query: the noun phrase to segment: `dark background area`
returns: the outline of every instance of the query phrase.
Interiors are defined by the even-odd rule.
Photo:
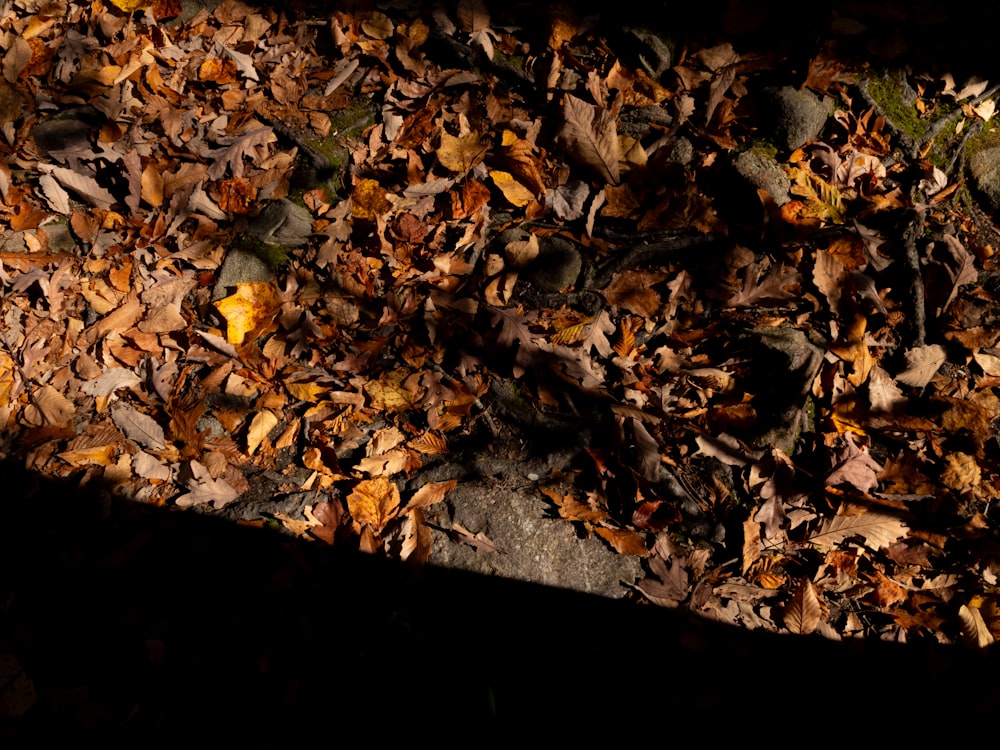
[[[8,464],[1,469],[4,492],[0,538],[0,653],[13,655],[38,692],[34,708],[23,716],[0,718],[0,740],[6,747],[87,738],[163,744],[214,737],[252,747],[288,747],[310,738],[352,736],[379,742],[431,733],[447,741],[494,745],[546,731],[587,736],[594,728],[641,733],[660,727],[700,727],[728,736],[774,728],[803,728],[869,713],[881,718],[865,737],[913,731],[923,709],[954,729],[990,715],[1000,694],[991,678],[997,662],[994,652],[922,645],[832,642],[821,639],[746,632],[635,602],[614,601],[531,585],[428,568],[421,573],[387,562],[263,530],[236,527],[195,513],[144,507],[30,476]]]

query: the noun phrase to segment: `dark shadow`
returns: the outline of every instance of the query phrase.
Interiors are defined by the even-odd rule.
[[[450,743],[506,744],[532,733],[589,734],[596,724],[614,732],[697,730],[733,736],[808,727],[842,716],[871,712],[887,723],[867,728],[865,736],[898,734],[927,706],[950,727],[986,714],[1000,695],[993,680],[995,653],[879,643],[830,643],[817,638],[764,635],[696,621],[674,612],[513,582],[428,569],[420,577],[400,566],[271,532],[234,526],[194,513],[153,509],[45,482],[6,464],[2,471],[0,652],[8,665],[13,657],[38,694],[24,716],[0,718],[0,741],[6,746],[41,746],[60,740],[113,739],[136,747],[220,738],[235,747],[293,747],[310,740],[407,741],[423,735]],[[0,688],[9,714],[14,675]]]

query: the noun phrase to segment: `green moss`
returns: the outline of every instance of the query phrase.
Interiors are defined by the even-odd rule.
[[[773,161],[777,160],[779,149],[774,143],[761,139],[757,139],[752,142],[747,150],[761,155],[769,160]]]
[[[977,152],[992,148],[1000,147],[1000,127],[987,124],[980,133],[969,138],[966,144],[965,149],[966,156],[970,156]]]
[[[252,253],[267,265],[272,271],[277,272],[283,271],[287,266],[290,260],[290,249],[279,244],[267,243],[249,234],[241,234],[236,237],[233,244],[235,248]]]
[[[342,181],[350,159],[351,152],[347,145],[350,140],[360,138],[365,130],[375,122],[375,112],[371,104],[365,101],[356,101],[343,109],[326,113],[331,119],[331,130],[325,138],[305,138],[306,144],[324,157],[328,161],[331,173],[328,182],[333,191],[339,193],[343,190]]]
[[[868,91],[872,98],[876,102],[893,124],[897,128],[915,141],[919,141],[928,130],[929,124],[921,119],[915,106],[905,100],[902,86],[887,75],[868,80]]]

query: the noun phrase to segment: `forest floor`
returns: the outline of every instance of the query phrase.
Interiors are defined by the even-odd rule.
[[[710,32],[667,22],[624,24],[554,4],[490,9],[474,0],[433,9],[417,4],[326,11],[225,2],[178,19],[179,4],[0,1],[0,152],[2,327],[0,338],[0,446],[11,480],[5,524],[5,579],[0,681],[4,721],[58,714],[67,726],[154,725],[180,710],[160,695],[133,700],[120,680],[88,681],[95,664],[60,651],[77,671],[62,678],[42,645],[58,640],[36,588],[56,576],[65,598],[109,573],[113,582],[74,606],[101,609],[86,638],[139,626],[142,655],[117,653],[120,663],[193,670],[207,653],[192,635],[179,668],[162,650],[181,631],[172,608],[189,595],[218,629],[276,617],[274,597],[324,550],[366,554],[355,583],[336,578],[355,597],[380,563],[415,569],[441,562],[442,548],[465,569],[514,549],[529,523],[509,498],[534,498],[548,530],[628,562],[590,579],[593,555],[544,561],[532,546],[514,568],[485,571],[549,583],[537,570],[580,569],[583,582],[556,584],[625,598],[635,610],[669,609],[748,631],[935,647],[989,647],[1000,633],[996,501],[1000,494],[1000,286],[993,215],[1000,206],[1000,137],[993,119],[998,86],[967,57],[929,52],[943,28],[912,9],[851,16],[849,3],[795,40],[777,43],[740,2]],[[403,593],[388,593],[350,625],[390,640],[416,625]],[[247,564],[252,543],[219,543],[238,524],[295,544]],[[372,670],[384,644],[351,642],[346,655],[319,658],[328,669]],[[193,582],[230,564],[263,585],[226,593]],[[496,693],[519,694],[506,677],[484,679],[470,711],[495,711]],[[157,558],[154,593],[118,611],[116,601],[138,594],[149,556]],[[190,544],[135,534],[135,517]],[[304,613],[287,638],[318,641]],[[294,705],[297,687],[284,682],[274,699]],[[469,592],[481,584],[463,578],[445,590]],[[369,690],[386,676],[378,670],[359,680]],[[574,647],[590,648],[592,634],[573,634]],[[280,671],[273,652],[254,661]]]

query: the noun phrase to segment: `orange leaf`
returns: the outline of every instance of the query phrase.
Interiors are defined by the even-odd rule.
[[[445,497],[457,484],[457,480],[450,480],[441,482],[430,482],[422,486],[413,496],[406,505],[409,510],[424,508],[442,501]]]
[[[387,522],[398,513],[400,502],[399,487],[383,476],[359,482],[347,499],[348,509],[355,522],[359,525],[368,527],[377,535]]]

